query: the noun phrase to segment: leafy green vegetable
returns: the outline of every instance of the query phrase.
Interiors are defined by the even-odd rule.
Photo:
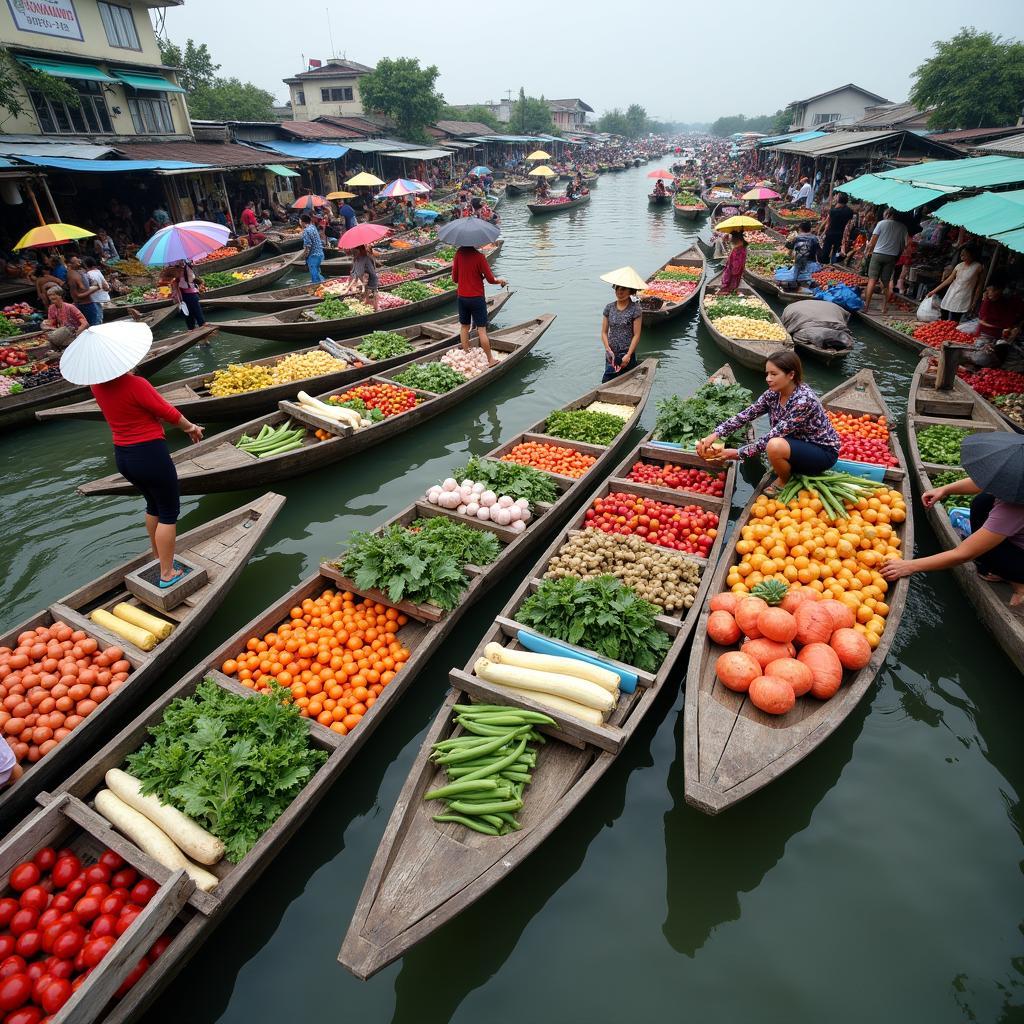
[[[21,330],[19,326],[13,323],[5,316],[0,313],[0,337],[8,337],[20,334]]]
[[[456,253],[456,248],[452,246],[445,246],[436,250],[435,257],[446,262],[452,262]]]
[[[414,281],[410,281],[399,285],[390,291],[391,293],[411,302],[416,302],[430,297],[436,294],[434,290],[423,283]]]
[[[439,394],[446,393],[465,383],[467,379],[463,374],[440,362],[416,363],[395,376],[394,380],[406,386]]]
[[[919,431],[917,435],[918,449],[923,460],[927,462],[955,466],[961,463],[961,444],[964,438],[972,432],[968,429],[934,425]]]
[[[203,681],[192,697],[175,699],[167,706],[161,723],[150,728],[152,740],[127,758],[127,770],[141,780],[143,794],[153,794],[196,820],[224,843],[229,860],[239,861],[291,803],[325,761],[327,754],[310,746],[308,729],[296,707],[280,698],[284,690],[241,696],[226,690],[211,680]]]
[[[404,336],[396,332],[377,331],[365,336],[363,342],[355,348],[360,353],[374,360],[382,360],[413,352],[414,348]]]
[[[602,655],[648,671],[655,671],[661,664],[670,646],[669,636],[655,623],[658,608],[641,598],[614,576],[604,575],[588,581],[569,576],[554,580],[544,580],[538,588],[521,606],[516,614],[516,620],[548,636],[581,646]]]
[[[757,320],[772,321],[773,317],[767,306],[760,301],[748,302],[740,297],[719,295],[705,302],[705,312],[709,319],[716,320],[725,316],[741,316]]]
[[[326,298],[311,311],[316,319],[327,320],[342,319],[356,315],[357,311],[351,304],[336,297],[331,296]]]
[[[936,486],[942,486],[953,483],[966,478],[968,473],[960,469],[940,472],[932,477],[932,483]],[[947,509],[959,507],[970,507],[971,503],[976,496],[972,494],[964,494],[960,495],[952,495],[944,499],[943,504]]]
[[[485,565],[495,560],[500,553],[500,544],[494,534],[486,530],[475,528],[445,516],[433,516],[415,520],[410,525],[410,529],[429,539],[462,564]]]
[[[218,271],[216,272],[210,272],[202,275],[203,282],[207,290],[219,288],[239,283],[239,279],[230,271]]]
[[[449,291],[454,289],[456,285],[449,274],[438,278],[433,279],[430,283],[434,287],[443,291]]]
[[[549,475],[534,468],[517,464],[478,458],[474,456],[463,466],[455,470],[451,475],[458,480],[468,479],[484,483],[497,494],[504,494],[516,499],[525,498],[532,506],[537,502],[554,502],[559,497],[557,488]]]
[[[711,433],[717,425],[748,406],[753,398],[751,391],[737,384],[723,385],[708,383],[697,390],[691,398],[683,399],[676,395],[658,401],[655,428],[656,439],[694,447],[697,441]],[[743,433],[739,431],[728,440],[740,440]]]
[[[624,420],[617,416],[607,413],[578,409],[554,411],[548,416],[544,430],[546,434],[565,439],[605,446],[611,443],[624,427]]]

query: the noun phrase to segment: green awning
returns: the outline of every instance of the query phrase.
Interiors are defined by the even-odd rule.
[[[55,77],[84,80],[89,80],[116,84],[118,79],[111,77],[99,68],[93,65],[60,62],[19,56],[19,62],[36,71]]]
[[[935,211],[935,217],[949,224],[964,227],[973,234],[989,237],[1024,227],[1024,189],[1010,192],[993,193],[989,192],[955,202],[947,203]]]
[[[1024,228],[1004,233],[993,236],[993,239],[1008,248],[1020,253],[1024,253]]]
[[[127,72],[119,70],[114,70],[114,75],[123,83],[129,85],[138,90],[178,93],[184,93],[185,89],[159,75],[137,72]]]
[[[956,190],[927,188],[900,181],[887,179],[874,174],[865,174],[845,184],[837,187],[837,191],[842,191],[856,198],[878,205],[890,206],[896,210],[906,212],[943,197]]]
[[[880,172],[879,177],[942,187],[983,188],[1020,183],[1024,183],[1024,160],[1013,156],[989,156],[956,160],[927,161],[916,165]]]
[[[270,164],[265,166],[267,170],[273,173],[277,176],[286,178],[293,177],[301,177],[298,173],[291,169],[283,165],[277,164]]]

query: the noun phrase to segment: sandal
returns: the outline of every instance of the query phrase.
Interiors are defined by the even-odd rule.
[[[190,571],[189,567],[184,567],[176,564],[174,568],[178,569],[177,573],[168,580],[159,579],[158,584],[159,589],[168,589],[180,582]]]
[[[979,578],[987,582],[996,583],[1005,582],[1003,578],[991,573],[979,571],[978,574]]]

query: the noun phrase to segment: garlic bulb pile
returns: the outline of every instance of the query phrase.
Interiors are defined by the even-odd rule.
[[[440,507],[456,511],[461,515],[507,527],[518,533],[523,531],[532,517],[528,501],[522,498],[517,500],[507,495],[497,495],[483,483],[475,482],[467,478],[460,483],[453,478],[448,478],[442,484],[431,487],[426,494],[427,501]]]

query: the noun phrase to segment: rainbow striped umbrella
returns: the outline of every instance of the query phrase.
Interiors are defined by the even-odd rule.
[[[431,191],[424,183],[413,180],[400,178],[391,182],[377,194],[377,198],[389,198],[421,194]]]
[[[752,189],[741,196],[742,200],[769,200],[781,198],[780,194],[767,187],[759,186]]]
[[[29,248],[40,248],[66,244],[73,240],[90,237],[94,237],[94,233],[85,229],[69,224],[59,222],[35,227],[26,233],[13,248],[17,250]]]
[[[230,229],[224,225],[200,220],[170,225],[157,231],[138,251],[137,258],[148,265],[170,264],[178,261],[199,259],[225,244],[230,234]]]

